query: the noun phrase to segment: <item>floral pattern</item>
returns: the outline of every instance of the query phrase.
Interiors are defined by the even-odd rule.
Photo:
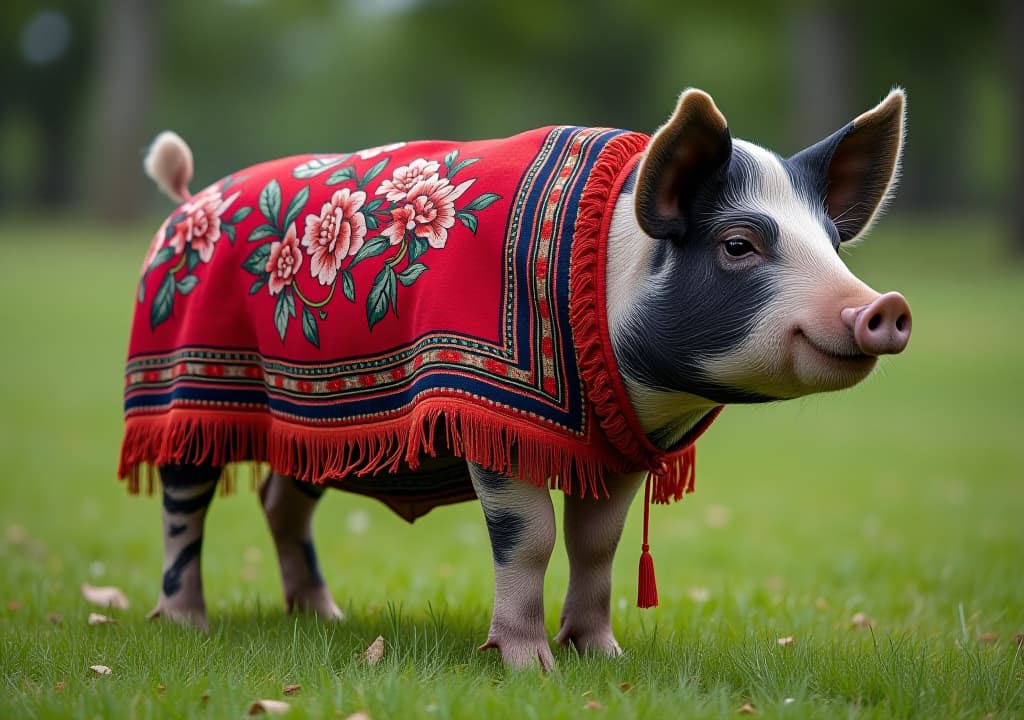
[[[362,245],[367,230],[364,216],[358,212],[365,203],[366,195],[361,191],[352,192],[346,188],[334,193],[330,201],[324,204],[319,215],[307,215],[305,221],[305,233],[302,243],[311,257],[310,269],[321,285],[332,285],[344,259],[356,253]]]
[[[245,237],[251,249],[241,267],[254,277],[248,293],[253,296],[265,291],[274,299],[274,323],[282,342],[296,319],[307,342],[319,348],[319,322],[326,319],[338,291],[351,304],[363,295],[352,272],[359,263],[373,261],[379,268],[364,296],[367,326],[371,329],[391,312],[398,316],[398,287],[411,287],[429,267],[422,261],[427,252],[443,250],[457,221],[475,235],[478,225],[477,214],[502,197],[495,193],[483,193],[468,202],[461,203],[477,178],[454,180],[456,176],[481,158],[459,159],[459,150],[452,150],[441,160],[420,157],[383,175],[393,159],[387,154],[405,145],[400,143],[349,154],[317,156],[291,169],[293,179],[308,180],[284,205],[280,183],[272,179],[262,188],[255,203],[237,208],[230,218],[224,216],[241,194],[224,195],[243,178],[231,176],[194,197],[167,221],[151,250],[139,290],[139,303],[144,302],[147,278],[154,270],[177,257],[178,261],[165,275],[151,307],[151,325],[154,329],[171,315],[175,296],[189,294],[200,280],[192,271],[198,264],[210,262],[222,235],[234,244],[236,226],[254,212],[261,220]],[[341,185],[317,211],[309,203],[314,182],[326,189]],[[327,288],[326,297],[312,294],[302,278],[316,279],[313,287]],[[365,162],[382,156],[359,176],[355,159]]]
[[[303,256],[299,247],[299,243],[294,226],[289,228],[284,239],[279,242],[271,243],[268,261],[264,271],[268,274],[267,285],[271,295],[277,295],[287,286],[293,282],[295,276],[302,264]]]

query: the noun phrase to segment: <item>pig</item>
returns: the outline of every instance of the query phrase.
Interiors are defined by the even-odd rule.
[[[652,135],[614,203],[608,229],[603,291],[608,338],[627,399],[647,440],[656,448],[671,448],[708,423],[722,405],[776,401],[848,388],[868,377],[882,355],[903,352],[912,332],[908,302],[897,292],[878,293],[851,273],[838,252],[864,238],[891,198],[899,176],[905,124],[905,96],[900,88],[828,137],[787,158],[732,136],[725,118],[709,94],[697,89],[683,91],[669,120]],[[470,461],[467,465],[473,493],[480,501],[492,548],[495,592],[492,619],[484,648],[496,648],[507,667],[552,669],[555,662],[545,629],[543,585],[557,530],[549,485],[522,481],[512,466]],[[610,656],[622,653],[610,623],[611,569],[627,513],[648,473],[643,469],[606,468],[599,493],[566,493],[562,523],[571,574],[555,642]],[[216,462],[162,463],[164,561],[161,594],[152,615],[205,627],[207,623],[200,570],[204,518],[222,469]],[[320,574],[310,524],[325,485],[303,481],[278,467],[267,475],[258,494],[277,549],[287,608],[338,621],[343,616]],[[163,135],[145,159],[148,174],[175,199],[186,200],[193,167],[190,150],[178,136]],[[302,262],[302,258],[283,255],[282,246],[274,249],[280,262]],[[437,455],[460,456],[457,447]]]

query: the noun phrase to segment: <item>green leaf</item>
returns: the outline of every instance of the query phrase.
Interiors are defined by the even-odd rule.
[[[266,243],[256,247],[244,262],[242,266],[245,270],[252,274],[259,276],[263,276],[266,272],[266,268],[267,262],[270,256],[270,243]]]
[[[220,187],[222,194],[229,188],[245,180],[249,176],[245,175],[228,175],[222,182]]]
[[[167,246],[162,248],[157,252],[147,271],[148,272],[170,259],[174,256],[174,248],[170,246]]]
[[[287,309],[289,316],[293,318],[296,317],[296,305],[293,293],[291,287],[287,287],[282,291],[282,295],[287,295],[286,301]]]
[[[462,211],[457,211],[455,214],[457,219],[461,221],[474,235],[477,230],[477,220],[475,216],[470,213]]]
[[[252,212],[252,208],[248,206],[240,208],[233,214],[229,220],[230,224],[236,224],[241,222]]]
[[[447,178],[451,179],[458,171],[480,160],[480,158],[470,158],[459,162],[450,168]]]
[[[175,292],[175,282],[173,276],[167,272],[157,291],[150,309],[150,313],[151,329],[155,329],[158,325],[162,323],[170,316],[173,309],[173,304]]]
[[[259,199],[259,206],[262,213],[266,217],[270,224],[276,227],[279,219],[281,204],[281,191],[279,183],[276,179],[271,179],[263,189],[260,194]]]
[[[248,241],[251,242],[269,237],[273,237],[280,239],[281,234],[276,227],[267,224],[263,224],[254,229],[252,233],[248,236]]]
[[[198,282],[199,278],[195,275],[190,274],[183,277],[181,280],[177,281],[176,286],[177,292],[183,295],[187,295],[194,289]]]
[[[342,280],[342,288],[344,296],[351,302],[355,303],[355,294],[354,281],[351,272],[344,268],[341,272]]]
[[[477,211],[484,209],[494,202],[500,199],[503,196],[493,193],[484,193],[465,206],[464,210]]]
[[[386,251],[390,245],[389,238],[378,235],[362,245],[350,264],[349,268],[353,267],[360,262],[365,259],[377,256]]]
[[[454,149],[447,153],[444,159],[444,165],[450,170],[452,165],[458,157],[458,149]]]
[[[327,319],[328,315],[327,311],[323,310],[324,309],[319,309],[318,312],[319,317],[322,321]]]
[[[309,197],[310,192],[309,185],[305,186],[294,196],[287,209],[282,227],[285,232],[298,217],[305,205]]]
[[[332,173],[326,181],[324,185],[331,186],[355,179],[355,174],[353,166],[347,166]]]
[[[263,276],[254,281],[249,290],[249,295],[254,295],[267,284],[266,275]]]
[[[221,223],[221,230],[228,238],[230,243],[233,244],[235,239],[235,227],[228,223]]]
[[[375,230],[379,227],[379,223],[377,217],[371,214],[364,214],[365,223],[368,230]]]
[[[145,299],[145,281],[146,279],[145,276],[140,279],[138,287],[137,296],[138,303],[144,303]]]
[[[186,258],[186,267],[189,272],[193,271],[200,263],[200,256],[198,252],[190,246],[185,250]]]
[[[384,202],[384,198],[377,198],[372,200],[362,207],[361,212],[368,217],[373,213],[377,211]]]
[[[297,179],[309,179],[347,160],[350,156],[348,153],[331,158],[316,158],[300,165],[295,168],[292,172],[293,177]]]
[[[428,267],[421,263],[414,263],[405,268],[402,272],[398,274],[398,279],[403,286],[407,287],[413,284],[415,281]]]
[[[386,265],[384,266],[390,270],[387,277],[388,289],[387,287],[388,298],[395,316],[398,317],[397,304],[397,290],[396,275],[391,266]]]
[[[366,171],[362,179],[358,184],[358,188],[363,188],[369,184],[373,178],[380,174],[390,161],[390,157],[386,157],[379,161]]]
[[[409,241],[408,252],[410,262],[416,262],[429,248],[429,243],[425,238],[418,236],[412,235]]]
[[[395,275],[393,270],[390,266],[385,264],[376,277],[367,298],[367,322],[370,329],[387,314],[388,307],[392,302],[395,285]]]
[[[289,295],[285,292],[281,292],[278,297],[274,312],[274,322],[280,338],[283,342],[285,338],[290,317],[289,313],[287,299]]]
[[[319,340],[317,322],[315,317],[308,307],[304,306],[302,312],[302,324],[303,334],[310,343],[319,349]]]

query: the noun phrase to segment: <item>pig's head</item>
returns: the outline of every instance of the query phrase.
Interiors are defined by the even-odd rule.
[[[690,89],[684,92],[670,121],[656,132],[635,174],[635,187],[626,189],[619,203],[632,202],[633,247],[611,238],[609,266],[609,310],[613,342],[631,392],[640,387],[641,405],[652,405],[653,395],[681,395],[715,404],[780,400],[853,386],[873,371],[879,355],[902,352],[912,329],[909,306],[899,293],[878,293],[856,277],[839,258],[840,247],[863,238],[893,193],[899,171],[904,131],[904,94],[896,89],[878,105],[823,140],[786,159],[748,142],[732,139],[724,116],[705,92]]]

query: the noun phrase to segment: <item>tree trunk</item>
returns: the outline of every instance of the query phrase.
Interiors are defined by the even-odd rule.
[[[145,185],[141,180],[142,151],[147,140],[144,134],[151,100],[155,6],[153,0],[104,0],[103,19],[100,23],[100,53],[98,93],[98,156],[93,160],[92,187],[94,206],[97,213],[107,220],[129,220],[140,213]]]
[[[1007,66],[1009,77],[1009,89],[1013,121],[1011,127],[1018,129],[1010,139],[1012,145],[1011,175],[1008,179],[1007,203],[1007,220],[1013,252],[1024,260],[1024,139],[1019,136],[1020,129],[1024,127],[1024,5],[1018,0],[1003,0],[1004,33],[1004,41],[1007,47]]]

